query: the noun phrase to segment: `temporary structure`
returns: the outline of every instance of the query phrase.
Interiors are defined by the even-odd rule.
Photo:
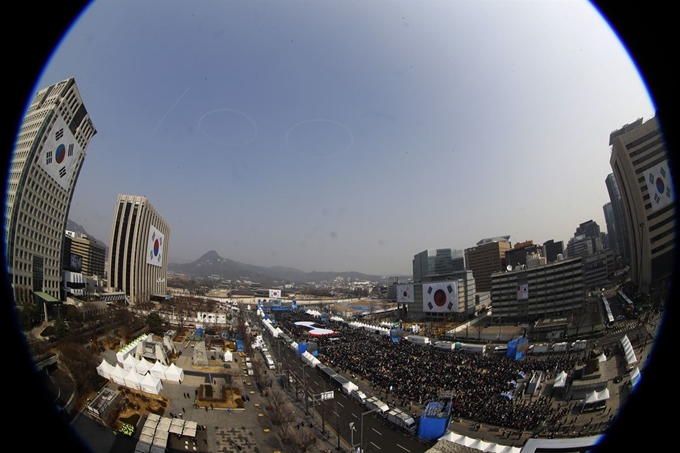
[[[135,368],[138,374],[142,375],[143,376],[147,374],[147,373],[151,368],[151,366],[147,360],[141,358]]]
[[[128,373],[125,377],[125,384],[127,387],[135,389],[140,390],[140,384],[142,377],[133,369],[128,372]]]
[[[100,365],[96,368],[97,373],[101,376],[107,379],[111,378],[110,374],[115,368],[115,367],[109,364],[106,360],[102,359],[102,361]]]
[[[154,365],[150,368],[150,374],[154,376],[159,379],[166,379],[166,372],[168,367],[164,365],[159,361],[156,361]]]
[[[128,373],[118,364],[116,364],[115,368],[112,370],[110,374],[110,378],[116,383],[120,385],[126,385],[125,382],[125,378]]]
[[[122,364],[124,369],[129,371],[130,370],[135,370],[137,365],[139,361],[134,357],[132,355],[128,355],[125,359]]]
[[[161,380],[157,378],[150,374],[145,375],[140,382],[140,386],[141,390],[147,393],[158,395],[160,391],[163,387],[162,386]]]
[[[181,382],[184,378],[184,371],[173,363],[168,367],[165,374],[167,378],[165,379],[176,382]]]

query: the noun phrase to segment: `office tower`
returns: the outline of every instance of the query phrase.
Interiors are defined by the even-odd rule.
[[[625,211],[623,206],[623,202],[616,178],[612,172],[605,180],[611,203],[614,216],[614,224],[616,233],[617,251],[622,260],[623,264],[627,265],[630,260],[630,241],[629,237]]]
[[[112,290],[125,292],[131,304],[146,302],[153,298],[165,298],[167,291],[167,258],[170,229],[169,225],[144,196],[119,195],[116,205],[112,228],[108,262],[109,279],[108,284]]]
[[[76,268],[80,267],[80,271],[83,275],[94,276],[104,278],[105,274],[106,248],[91,237],[67,230],[65,239],[69,244],[69,256],[64,256],[64,269],[70,269],[74,272]],[[79,261],[80,266],[76,265]]]
[[[556,242],[551,239],[544,242],[543,247],[543,255],[546,259],[548,263],[556,261],[559,254],[564,255],[564,250],[563,241]]]
[[[654,117],[643,123],[641,119],[614,132],[610,135],[611,155],[610,162],[621,196],[629,236],[631,259],[631,277],[638,293],[646,298],[651,294],[665,290],[672,276],[674,248],[676,243],[675,232],[675,193],[665,143],[660,126]]]
[[[28,107],[18,134],[11,162],[5,206],[5,249],[9,275],[16,303],[36,302],[47,313],[47,303],[56,304],[61,300],[62,256],[64,233],[72,197],[89,142],[97,132],[83,103],[74,79],[68,79],[39,91]]]
[[[510,265],[517,266],[525,265],[527,261],[527,257],[540,251],[542,254],[542,248],[536,244],[533,244],[533,241],[529,240],[521,243],[516,243],[512,249],[505,252],[505,262]]]
[[[603,205],[603,213],[604,213],[607,232],[607,242],[606,247],[611,249],[618,254],[618,248],[615,224],[616,225],[612,203],[610,202]]]
[[[440,275],[446,275],[456,271],[465,270],[465,260],[463,251],[459,250],[453,250],[449,248],[431,250],[426,250],[415,255],[413,259],[413,280],[417,282],[423,281],[424,278],[433,277]]]
[[[469,270],[473,271],[477,292],[486,292],[491,290],[491,274],[502,270],[506,252],[512,248],[509,239],[510,235],[483,239],[474,246],[465,250],[465,259]]]
[[[494,273],[491,277],[491,299],[493,303],[493,314],[494,318],[503,322],[510,321],[535,321],[541,318],[569,315],[585,306],[585,291],[582,258],[558,260],[549,264],[545,264],[545,258],[529,259],[525,267]]]

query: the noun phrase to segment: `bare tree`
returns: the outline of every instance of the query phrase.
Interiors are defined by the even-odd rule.
[[[476,323],[475,326],[476,329],[478,334],[478,340],[481,340],[481,333],[484,328],[484,326],[478,323]]]
[[[226,385],[229,393],[233,398],[233,383],[240,374],[238,370],[234,368],[230,368],[224,370],[223,376],[226,382]]]
[[[573,310],[572,313],[572,323],[576,328],[575,336],[578,336],[579,331],[588,317],[587,315],[587,311],[585,307],[580,307]]]
[[[309,429],[303,429],[299,431],[298,430],[298,434],[295,438],[295,447],[296,451],[303,453],[307,453],[311,451],[312,447],[316,446],[317,440],[316,435]]]
[[[266,393],[267,405],[267,416],[282,440],[290,438],[288,431],[295,418],[294,412],[287,402],[287,399],[285,395],[276,389],[271,389]]]

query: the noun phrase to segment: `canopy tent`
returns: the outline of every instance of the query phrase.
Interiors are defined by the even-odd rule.
[[[131,370],[135,370],[137,365],[139,362],[137,359],[130,354],[129,356],[128,354],[122,364],[124,369],[128,371]]]
[[[165,379],[176,382],[181,382],[184,378],[184,371],[173,363],[168,367],[165,374],[167,378]]]
[[[232,362],[233,360],[233,353],[230,351],[226,351],[224,354],[224,359],[222,359],[226,362]]]
[[[147,374],[150,370],[152,365],[146,360],[145,359],[141,359],[136,366],[135,369],[137,373],[143,376]]]
[[[160,391],[163,387],[162,386],[161,380],[150,374],[148,374],[142,378],[140,382],[140,386],[141,390],[147,393],[158,395]]]
[[[601,362],[606,362],[607,358],[605,354],[603,352],[598,358],[598,362],[603,363]]]
[[[635,387],[639,381],[641,376],[640,372],[639,367],[635,367],[630,374],[630,378],[632,386]]]
[[[125,377],[127,376],[128,372],[127,372],[118,364],[117,363],[115,367],[112,372],[111,370],[110,377],[115,383],[116,383],[120,385],[126,385],[125,382]]]
[[[194,438],[196,437],[197,428],[198,426],[197,422],[193,421],[186,421],[184,427],[182,435]]]
[[[124,380],[127,387],[139,390],[141,389],[141,384],[142,377],[134,369],[129,371]]]
[[[568,375],[565,371],[561,371],[556,377],[553,387],[565,387]]]
[[[111,372],[115,369],[115,367],[109,364],[106,360],[102,359],[102,361],[99,366],[97,366],[96,370],[99,375],[107,379],[111,379],[111,375],[110,377]]]
[[[182,419],[176,418],[172,420],[169,430],[169,432],[173,434],[182,435],[182,434],[184,427],[185,421]]]
[[[610,396],[608,388],[603,389],[605,390],[597,391],[593,391],[587,394],[584,400],[583,404],[585,405],[592,404],[607,400]]]
[[[159,361],[155,361],[157,362],[150,368],[150,374],[160,379],[166,379],[166,372],[168,367],[164,365]]]

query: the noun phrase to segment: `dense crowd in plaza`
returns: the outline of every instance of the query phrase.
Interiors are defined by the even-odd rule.
[[[322,337],[316,339],[319,349],[319,360],[337,371],[356,375],[370,382],[376,393],[384,393],[390,404],[410,408],[412,404],[423,408],[429,401],[438,400],[441,391],[452,391],[454,395],[452,416],[515,429],[533,429],[543,421],[556,416],[549,397],[526,398],[518,389],[517,381],[522,376],[530,377],[534,371],[543,371],[548,379],[563,371],[570,373],[583,360],[583,354],[569,354],[545,357],[525,357],[518,361],[494,354],[478,355],[455,351],[446,351],[405,341],[394,342],[387,336],[373,334],[361,329],[353,328],[344,323],[332,322],[325,326],[337,332],[336,341]],[[294,317],[290,315],[277,315],[277,322],[298,341],[303,341],[306,328],[294,325],[295,320],[319,321],[298,313]],[[501,394],[512,395],[511,399]]]

